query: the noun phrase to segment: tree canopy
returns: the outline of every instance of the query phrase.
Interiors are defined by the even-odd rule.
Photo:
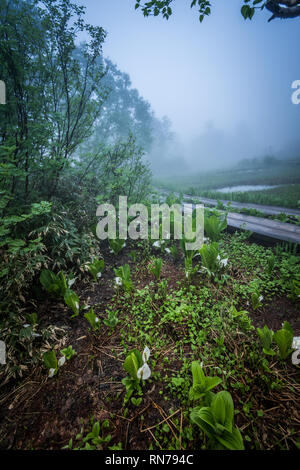
[[[242,0],[241,13],[245,19],[252,19],[256,11],[266,9],[272,13],[272,15],[269,20],[270,21],[276,18],[284,19],[291,18],[295,18],[300,16],[300,0]],[[162,15],[165,19],[169,19],[173,12],[172,7],[174,0],[155,0],[144,2],[141,0],[136,0],[135,9],[141,8],[144,16],[157,16]],[[191,8],[197,7],[199,14],[199,19],[201,23],[205,17],[210,15],[213,2],[206,0],[192,0],[190,3]]]

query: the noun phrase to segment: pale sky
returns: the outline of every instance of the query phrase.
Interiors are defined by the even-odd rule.
[[[199,23],[196,9],[190,9],[190,0],[176,0],[174,4],[174,15],[167,21],[161,18],[144,18],[140,10],[134,10],[135,0],[76,0],[86,7],[87,22],[104,27],[108,35],[102,51],[123,71],[129,74],[133,85],[150,104],[158,117],[167,115],[173,123],[173,128],[183,142],[187,142],[213,127],[226,136],[240,136],[242,145],[246,145],[249,155],[264,152],[271,147],[276,152],[291,142],[299,139],[300,107],[291,103],[291,83],[300,78],[300,53],[299,42],[300,18],[293,20],[275,20],[268,24],[269,12],[258,12],[251,22],[243,19],[240,13],[242,0],[213,1],[212,15]]]

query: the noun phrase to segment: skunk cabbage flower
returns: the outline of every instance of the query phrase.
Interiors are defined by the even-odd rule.
[[[122,286],[122,281],[121,277],[116,277],[115,280],[115,284],[118,286]]]
[[[263,297],[264,296],[260,295],[258,300],[260,301],[258,302],[262,302],[263,298]]]
[[[162,241],[158,240],[154,242],[152,246],[156,248],[160,248],[161,246],[161,242]]]
[[[54,376],[56,370],[53,368],[52,367],[49,371],[48,377],[50,377],[50,378]]]
[[[147,380],[151,375],[151,371],[147,363],[144,363],[142,367],[138,369],[137,373],[137,377],[138,379]]]
[[[64,365],[66,358],[67,357],[63,356],[59,359],[58,364],[59,368],[60,367]]]
[[[142,356],[144,364],[145,363],[147,362],[150,356],[150,349],[146,346],[144,350]]]

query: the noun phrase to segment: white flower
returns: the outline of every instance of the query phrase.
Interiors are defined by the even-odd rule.
[[[138,369],[137,373],[137,377],[138,379],[147,380],[151,375],[151,371],[147,363],[144,363],[142,367]]]
[[[293,338],[292,347],[294,349],[300,349],[300,337],[295,337]]]
[[[66,360],[66,358],[67,357],[63,356],[59,359],[58,364],[59,367],[63,366]]]
[[[294,351],[292,355],[292,364],[295,365],[299,365],[300,363],[300,349],[299,349],[295,351]]]
[[[30,324],[23,324],[23,327],[26,328],[30,327]]]
[[[152,246],[156,248],[160,248],[161,247],[161,243],[160,240],[158,240],[154,242]]]
[[[220,264],[222,267],[226,267],[228,263],[228,258],[220,260]]]
[[[116,277],[115,280],[116,285],[118,286],[122,286],[122,281],[121,277]]]
[[[97,316],[95,319],[95,323],[98,323],[99,322],[99,318]]]
[[[99,278],[103,275],[102,274],[100,271],[97,275],[97,278]]]
[[[48,378],[49,377],[53,377],[55,373],[56,369],[52,368],[49,370]]]
[[[76,300],[75,304],[76,310],[79,310],[79,304]]]
[[[150,356],[150,349],[146,346],[144,349],[142,356],[143,360],[143,361],[145,364],[148,360]]]
[[[169,255],[171,252],[169,248],[165,248],[165,253],[166,251]]]
[[[262,302],[263,298],[263,297],[264,296],[260,295],[258,300],[260,301],[258,302]]]

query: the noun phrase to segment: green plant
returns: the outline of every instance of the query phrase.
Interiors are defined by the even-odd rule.
[[[276,354],[274,350],[271,348],[273,340],[274,332],[271,330],[265,325],[263,329],[257,328],[257,332],[263,347],[263,352],[268,355],[272,355],[272,356]]]
[[[251,320],[249,316],[247,311],[241,310],[243,311],[237,311],[237,310],[233,305],[230,310],[230,312],[234,320],[236,320],[244,331],[249,331],[254,329],[254,327],[252,325]]]
[[[162,264],[162,260],[161,258],[158,258],[154,259],[154,260],[152,268],[151,266],[151,271],[155,277],[157,281],[159,281],[161,277]]]
[[[93,330],[94,331],[98,331],[100,328],[100,321],[99,319],[94,312],[93,308],[91,308],[88,312],[84,314],[84,318],[88,321]]]
[[[218,217],[217,215],[213,215],[205,218],[204,230],[205,234],[212,242],[216,242],[220,240],[222,231],[224,231],[227,227],[227,217]]]
[[[130,250],[129,256],[134,263],[136,263],[137,258],[137,254],[136,250],[132,250],[131,252]]]
[[[262,304],[263,296],[257,291],[251,293],[251,301],[252,307],[255,311],[256,310],[262,306]]]
[[[295,279],[294,279],[290,282],[289,287],[289,293],[288,297],[293,301],[296,301],[300,299],[300,281]]]
[[[209,277],[214,277],[220,271],[227,266],[228,258],[222,259],[219,253],[219,248],[218,243],[214,242],[207,245],[205,243],[199,251],[201,257],[202,265],[201,270],[209,275]]]
[[[211,390],[222,382],[222,381],[219,377],[215,377],[205,376],[202,367],[198,361],[193,361],[191,366],[193,381],[192,387],[190,388],[189,395],[189,399],[193,401],[205,399],[209,394],[210,390]]]
[[[115,283],[117,286],[121,286],[125,292],[129,292],[131,291],[133,287],[132,282],[130,271],[130,266],[127,264],[123,266],[116,269],[114,269],[116,277],[115,279]]]
[[[48,351],[43,354],[43,359],[45,366],[49,369],[49,373],[48,377],[52,377],[57,374],[59,368],[63,366],[67,358],[67,360],[68,360],[72,358],[76,353],[71,346],[60,351],[62,355],[58,361],[57,358],[56,354],[54,350]]]
[[[95,282],[100,278],[105,265],[104,260],[94,260],[93,263],[88,264],[87,267]]]
[[[234,417],[234,406],[232,398],[229,392],[225,391],[220,391],[216,395],[212,394],[210,401],[210,406],[203,407],[200,406],[193,409],[190,414],[191,421],[197,425],[206,434],[209,439],[211,447],[215,449],[244,450],[243,440],[240,431],[233,425]]]
[[[151,371],[147,363],[150,356],[150,350],[146,346],[142,354],[136,349],[130,352],[127,356],[124,362],[123,366],[126,371],[129,375],[122,380],[122,382],[126,389],[126,394],[124,399],[124,403],[127,403],[135,391],[141,396],[142,392],[140,385],[140,380],[144,381],[148,379],[151,375]]]
[[[121,250],[126,246],[125,240],[119,239],[109,239],[109,245],[112,252],[116,255],[118,255]]]
[[[293,331],[290,324],[288,322],[284,322],[282,329],[278,330],[274,335],[274,340],[277,345],[279,349],[281,359],[286,359],[292,352],[293,335]]]
[[[70,360],[76,353],[77,352],[73,349],[72,345],[71,345],[66,348],[63,349],[59,352],[65,356],[67,360]]]
[[[109,311],[108,314],[107,318],[103,320],[103,323],[107,326],[112,329],[114,329],[118,323],[118,321],[119,321],[117,316],[117,312],[113,311]]]
[[[75,292],[70,289],[67,289],[64,296],[64,300],[66,304],[73,312],[72,318],[73,317],[75,317],[79,315],[80,311],[79,298]]]
[[[69,441],[68,445],[65,446],[61,449],[78,450],[103,450],[103,444],[109,443],[113,437],[109,434],[104,437],[104,431],[109,428],[109,422],[106,418],[100,426],[99,420],[94,423],[92,418],[91,423],[92,427],[91,431],[84,436],[83,431],[76,435],[76,441],[80,441],[76,447],[73,447],[73,438]]]

